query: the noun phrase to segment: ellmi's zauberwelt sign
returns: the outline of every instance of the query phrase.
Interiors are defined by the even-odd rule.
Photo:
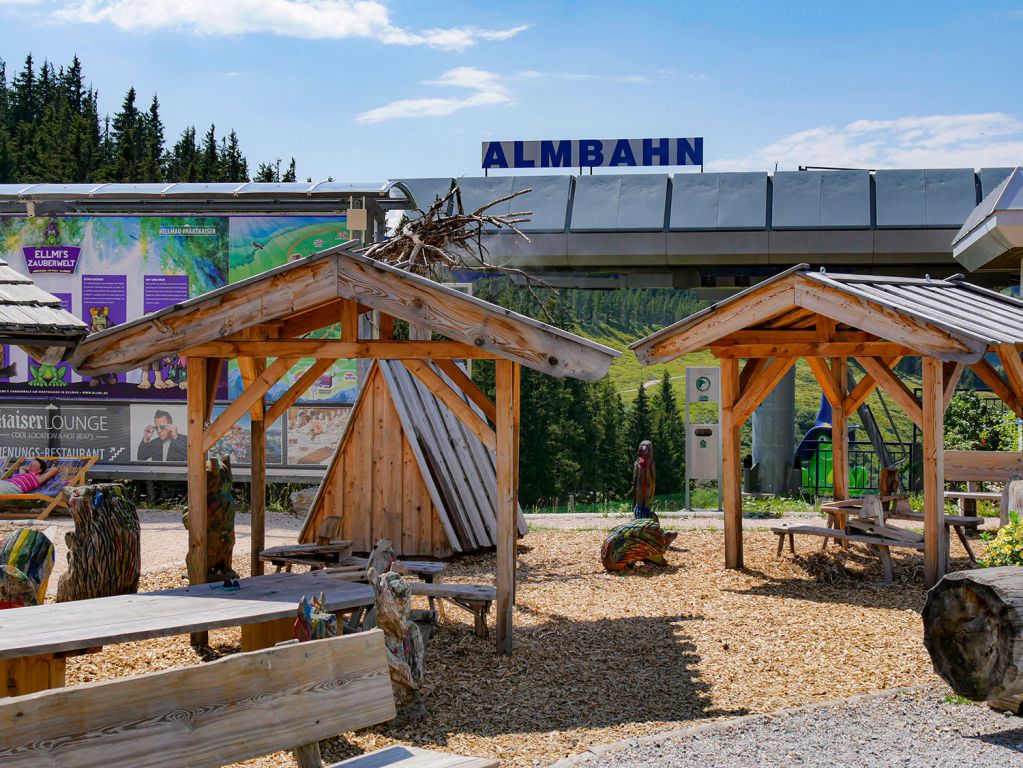
[[[631,167],[703,165],[703,137],[685,138],[599,139],[520,141],[491,141],[482,143],[482,169],[515,168]]]

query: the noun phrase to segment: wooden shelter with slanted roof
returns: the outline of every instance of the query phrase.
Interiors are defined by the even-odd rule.
[[[707,348],[721,360],[721,418],[726,568],[743,567],[739,429],[800,356],[804,357],[832,408],[834,499],[848,499],[848,419],[877,386],[887,393],[923,432],[925,584],[934,585],[945,572],[943,414],[965,367],[969,368],[1018,415],[1023,415],[1023,302],[967,283],[960,275],[941,280],[833,274],[811,271],[807,264],[799,265],[632,344],[639,361],[649,366]],[[921,356],[924,383],[921,401],[893,371],[895,364],[905,356]],[[850,387],[849,359],[855,359],[865,373]],[[998,356],[1004,375],[987,359],[990,352]]]
[[[518,472],[519,381],[521,365],[554,376],[593,380],[604,377],[617,351],[350,251],[346,243],[90,336],[77,350],[73,365],[83,375],[124,372],[173,353],[187,356],[189,577],[193,584],[206,580],[205,458],[212,445],[248,411],[252,420],[252,574],[262,573],[258,556],[264,544],[265,470],[265,432],[337,359],[424,361],[493,358],[496,368],[496,397],[488,409],[495,424],[469,423],[494,447],[496,456],[497,643],[499,651],[510,654]],[[237,358],[245,387],[241,394],[210,424],[216,387],[225,360]],[[451,404],[459,397],[452,384],[472,400],[482,396],[465,378],[416,377],[442,401]],[[302,358],[316,361],[277,402],[265,403],[266,392]],[[375,338],[359,337],[359,316],[370,311],[377,313]],[[305,338],[307,334],[341,322],[341,340]],[[394,340],[394,318],[406,320],[415,331],[411,340]],[[465,422],[467,411],[456,406],[451,411]],[[415,340],[437,335],[443,340]]]

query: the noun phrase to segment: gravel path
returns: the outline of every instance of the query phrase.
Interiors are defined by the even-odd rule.
[[[690,727],[681,731],[594,748],[591,752],[555,763],[556,768],[580,764],[589,768],[712,768],[797,766],[801,768],[836,768],[840,766],[868,765],[874,768],[921,768],[977,766],[1023,766],[1023,720],[990,710],[986,705],[945,703],[946,687],[930,684],[917,689],[858,697],[841,701]]]

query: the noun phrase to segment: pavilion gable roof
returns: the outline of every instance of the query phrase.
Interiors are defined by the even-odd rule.
[[[74,356],[75,369],[86,376],[131,370],[158,359],[227,338],[242,339],[258,326],[277,325],[284,340],[341,321],[341,317],[318,312],[341,300],[357,303],[363,309],[374,309],[425,328],[434,333],[553,376],[595,380],[601,378],[619,352],[557,328],[353,252],[343,244],[90,336]],[[316,326],[317,316],[325,320]]]
[[[797,266],[630,345],[643,364],[661,363],[700,349],[731,343],[737,333],[781,337],[777,332],[789,332],[787,339],[814,342],[818,315],[835,322],[837,330],[866,332],[871,339],[897,344],[916,353],[935,356],[943,360],[970,363],[976,362],[992,347],[1023,344],[1023,301],[966,283],[959,275],[946,279],[923,279],[842,274],[811,271],[806,264]]]

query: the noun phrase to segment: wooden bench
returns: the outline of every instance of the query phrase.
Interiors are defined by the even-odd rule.
[[[396,714],[382,631],[375,631],[233,655],[208,664],[14,697],[0,701],[0,764],[7,768],[39,768],[58,765],[67,768],[107,768],[116,764],[140,768],[171,768],[225,765],[293,748],[299,768],[322,768],[318,740],[391,720]],[[402,747],[394,747],[335,764],[355,768],[491,768],[499,762]]]
[[[1000,524],[1005,525],[1008,521],[1008,507],[1005,493],[987,492],[979,490],[979,484],[986,482],[1008,483],[1012,479],[1023,478],[1023,453],[1016,451],[944,451],[944,477],[946,481],[967,482],[967,491],[945,491],[945,499],[957,499],[961,513],[976,512],[976,501],[998,501],[1000,505]]]
[[[826,540],[833,539],[838,542],[852,542],[865,544],[875,552],[881,561],[887,582],[894,581],[894,569],[890,554],[890,547],[900,547],[923,551],[924,547],[923,542],[899,541],[874,536],[855,534],[850,534],[843,530],[819,526],[799,525],[795,526],[777,526],[771,528],[771,532],[779,537],[777,552],[777,557],[782,554],[785,538],[788,537],[790,551],[795,554],[794,535],[802,535],[822,537]]]
[[[410,584],[412,594],[427,597],[431,600],[439,599],[448,601],[474,615],[474,631],[477,637],[489,638],[487,615],[496,597],[496,588],[485,585],[470,585],[443,583],[429,583],[415,582]]]

